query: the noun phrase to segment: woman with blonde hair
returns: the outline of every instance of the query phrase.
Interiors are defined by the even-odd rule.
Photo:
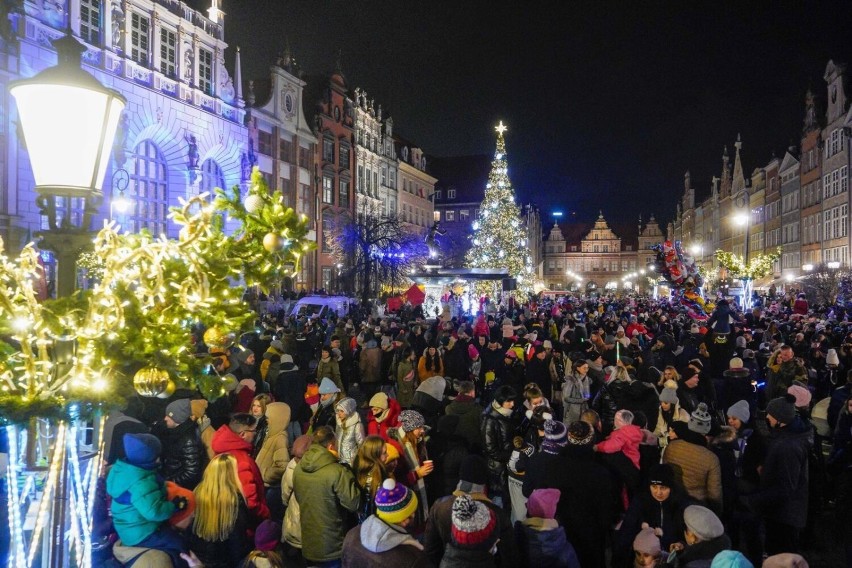
[[[247,537],[249,514],[238,475],[236,458],[229,454],[220,454],[211,461],[205,470],[201,481],[194,491],[196,503],[195,515],[192,527],[188,534],[189,549],[193,550],[206,568],[226,568],[237,566],[252,548],[251,543]]]
[[[375,497],[377,490],[381,487],[384,480],[390,477],[385,464],[388,455],[385,440],[379,436],[371,435],[364,439],[363,443],[359,448],[352,464],[358,486],[361,491],[362,499],[358,512],[359,522],[363,522],[366,518],[375,512]]]

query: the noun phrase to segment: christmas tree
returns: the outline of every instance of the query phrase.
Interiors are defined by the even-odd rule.
[[[522,222],[519,208],[515,202],[515,195],[508,174],[507,154],[503,135],[507,128],[501,122],[495,129],[497,133],[496,149],[478,218],[473,223],[474,232],[471,238],[471,247],[467,255],[467,261],[470,267],[485,268],[506,268],[510,278],[517,278],[518,290],[527,291],[532,290],[533,276],[531,254]]]

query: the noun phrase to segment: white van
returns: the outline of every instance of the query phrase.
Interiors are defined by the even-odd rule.
[[[297,301],[291,311],[290,315],[297,317],[305,316],[310,317],[317,317],[324,320],[330,312],[334,312],[338,317],[344,317],[348,316],[351,307],[357,304],[357,299],[341,296],[305,296]]]

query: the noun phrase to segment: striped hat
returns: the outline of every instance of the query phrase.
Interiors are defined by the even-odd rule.
[[[410,517],[416,511],[418,504],[418,500],[415,494],[405,486],[401,484],[397,484],[393,478],[386,479],[376,493],[375,501],[376,505],[376,515],[381,519],[390,524],[398,524]]]
[[[485,504],[474,500],[468,494],[462,494],[455,499],[452,508],[452,523],[451,536],[453,544],[461,548],[481,550],[490,550],[498,540],[497,522],[495,513]]]

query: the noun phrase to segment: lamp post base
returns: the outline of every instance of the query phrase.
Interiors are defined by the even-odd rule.
[[[76,288],[77,272],[77,260],[80,254],[92,246],[94,233],[75,229],[56,228],[48,231],[42,231],[36,235],[42,238],[39,245],[41,249],[50,251],[55,255],[57,267],[56,272],[56,297],[70,297]]]

